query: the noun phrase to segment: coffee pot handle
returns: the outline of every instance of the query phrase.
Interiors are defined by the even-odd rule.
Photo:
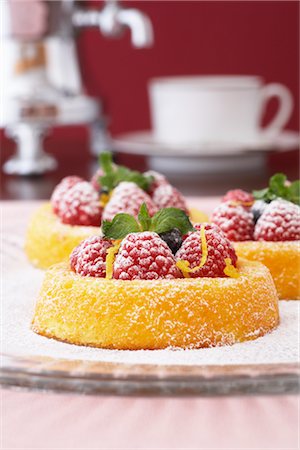
[[[278,110],[273,118],[270,123],[265,126],[262,130],[263,134],[268,136],[276,134],[280,132],[284,127],[290,118],[293,110],[294,104],[293,97],[291,91],[287,87],[282,84],[278,83],[270,83],[262,88],[262,96],[263,106],[262,110],[264,111],[268,102],[272,98],[277,98],[279,102]]]

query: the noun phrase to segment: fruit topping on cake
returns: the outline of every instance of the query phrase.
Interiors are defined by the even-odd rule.
[[[294,241],[300,239],[300,210],[299,206],[282,199],[274,200],[266,207],[256,223],[254,236],[255,240],[262,241]]]
[[[78,183],[84,181],[83,179],[77,176],[70,176],[63,178],[59,184],[57,185],[52,194],[51,198],[51,202],[54,213],[58,214],[59,208],[59,204],[68,190]]]
[[[89,182],[83,181],[78,182],[68,189],[64,193],[57,202],[57,214],[58,216],[64,224],[91,226],[99,226],[101,222],[102,209],[100,205],[98,193]]]
[[[227,277],[226,270],[228,266],[236,267],[237,257],[234,248],[230,242],[216,226],[212,226],[204,223],[195,227],[196,231],[189,234],[176,254],[177,266],[181,269],[184,276],[188,278],[207,277]]]
[[[157,208],[150,196],[133,182],[121,182],[112,192],[111,196],[108,202],[105,207],[103,214],[103,220],[112,220],[115,215],[123,212],[131,215],[137,217],[140,208],[143,203],[145,203],[151,216],[157,212]]]
[[[149,280],[164,278],[167,279],[182,278],[181,271],[177,268],[175,259],[168,245],[162,240],[158,234],[154,232],[145,231],[138,233],[131,233],[124,238],[122,242],[118,253],[114,262],[113,278],[117,279],[128,280],[140,279]]]
[[[101,226],[101,220],[110,220],[117,214],[123,212],[137,217],[141,205],[145,203],[151,216],[160,209],[168,207],[176,207],[188,213],[187,206],[183,195],[169,183],[165,176],[157,172],[153,171],[142,173],[114,163],[110,153],[102,153],[99,161],[101,166],[88,183],[78,176],[70,176],[65,178],[58,184],[53,193],[51,199],[52,211],[64,224],[75,225]]]
[[[234,242],[255,240],[260,241],[294,241],[300,239],[300,218],[299,195],[300,183],[298,179],[292,183],[287,180],[285,175],[281,174],[275,174],[270,180],[268,187],[259,191],[253,191],[253,195],[239,189],[230,191],[222,199],[223,202],[213,211],[211,218],[212,222],[218,225],[227,237],[229,239]]]
[[[102,278],[106,276],[106,259],[108,251],[114,245],[110,239],[105,239],[99,236],[93,236],[86,239],[77,247],[73,251],[70,257],[70,264],[73,271],[83,276],[87,276],[100,277]]]
[[[250,208],[253,204],[254,202],[254,198],[252,194],[247,192],[240,189],[234,189],[236,190],[231,190],[227,192],[225,196],[222,198],[222,202],[229,202],[233,205],[237,206],[240,205]]]
[[[181,246],[183,241],[183,237],[179,229],[175,228],[167,232],[161,233],[160,232],[160,237],[168,246],[174,255],[175,255],[177,251]]]
[[[186,212],[188,212],[187,205],[184,196],[173,186],[169,184],[163,184],[154,189],[152,197],[153,201],[157,206],[160,209],[169,207],[173,207],[181,209]]]
[[[253,216],[251,212],[249,212],[248,207],[245,207],[239,204],[238,205],[234,205],[229,201],[225,203],[222,203],[217,207],[214,210],[211,217],[211,221],[215,224],[219,226],[228,239],[232,241],[244,241],[253,239],[254,225]]]
[[[148,192],[151,197],[156,189],[161,186],[164,185],[168,185],[170,184],[165,176],[157,171],[150,170],[144,173],[144,175],[148,177],[151,177],[152,179],[151,183],[148,189]]]
[[[119,213],[110,221],[104,220],[103,225],[104,238],[96,237],[85,240],[72,252],[70,259],[72,270],[81,275],[85,275],[126,280],[143,280],[209,277],[235,277],[239,275],[236,268],[237,258],[233,246],[217,226],[209,224],[197,224],[194,228],[185,212],[177,208],[169,208],[161,209],[151,217],[146,204],[143,203],[137,215],[130,215],[126,213]]]
[[[268,204],[265,201],[261,200],[256,200],[253,204],[251,208],[251,212],[253,216],[254,223],[256,224],[256,223],[264,211]]]

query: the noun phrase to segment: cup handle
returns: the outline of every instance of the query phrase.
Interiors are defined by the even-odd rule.
[[[291,91],[287,87],[282,84],[278,83],[272,83],[262,87],[262,95],[263,107],[264,109],[268,101],[272,98],[278,98],[279,102],[278,110],[274,117],[269,124],[263,127],[262,131],[264,135],[272,135],[276,134],[281,130],[282,130],[288,121],[292,113],[294,105],[293,97]]]

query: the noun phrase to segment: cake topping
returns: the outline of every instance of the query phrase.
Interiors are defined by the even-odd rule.
[[[216,225],[206,224],[198,224],[195,231],[187,215],[182,210],[174,208],[161,209],[152,218],[149,213],[145,202],[141,207],[137,218],[125,213],[120,213],[115,216],[112,221],[103,221],[102,230],[105,238],[98,238],[93,241],[88,240],[75,249],[71,256],[71,266],[77,273],[81,273],[123,280],[131,280],[138,279],[149,280],[162,278],[203,277],[213,277],[236,276],[237,272],[234,269],[237,259],[234,249],[229,241]],[[86,270],[77,271],[78,262],[87,263]],[[98,261],[95,250],[96,244],[102,253]],[[101,261],[101,268],[100,272],[94,269],[94,265],[99,266]],[[174,253],[175,248],[179,248],[175,256],[172,254],[171,247]],[[167,239],[169,246],[164,242],[163,238]],[[183,235],[188,235],[183,242]]]
[[[148,171],[143,174],[148,177],[152,177],[152,181],[148,189],[148,193],[152,196],[154,191],[160,186],[170,184],[167,179],[164,175],[158,172],[151,170]]]
[[[100,205],[98,193],[89,182],[82,181],[77,183],[70,188],[62,195],[57,207],[57,214],[63,223],[73,225],[96,226],[100,226],[101,222],[102,209]]]
[[[230,258],[225,258],[225,263],[226,265],[224,269],[224,274],[228,276],[228,277],[235,278],[239,278],[240,276],[240,274],[236,267],[232,264],[232,262]]]
[[[267,188],[257,191],[253,191],[253,195],[239,189],[230,191],[224,196],[221,203],[213,212],[211,219],[213,223],[217,224],[231,241],[261,240],[270,241],[291,241],[300,239],[300,210],[299,206],[300,196],[300,179],[293,182],[288,181],[286,176],[280,172],[271,177]],[[250,203],[252,205],[249,210]]]
[[[174,208],[166,208],[159,211],[152,217],[150,215],[146,204],[144,202],[140,208],[137,219],[129,214],[123,213],[117,214],[112,221],[103,220],[102,230],[105,236],[114,239],[123,239],[130,233],[134,233],[144,231],[152,231],[160,234],[169,232],[175,228],[177,228],[180,232],[183,235],[194,229],[188,217],[182,210]]]
[[[99,171],[100,176],[98,182],[100,186],[105,188],[109,191],[113,190],[116,187],[122,182],[130,182],[135,183],[141,190],[148,191],[153,180],[152,175],[143,174],[137,171],[132,170],[124,166],[118,165],[113,163],[112,158],[112,153],[106,152],[101,154],[99,158],[99,162],[101,166],[102,174]]]
[[[177,263],[177,267],[179,267],[185,277],[189,278],[204,277],[223,277],[230,273],[224,273],[224,270],[229,263],[225,260],[230,257],[231,263],[234,267],[236,266],[237,258],[235,251],[231,243],[223,234],[218,231],[217,227],[206,224],[202,224],[200,230],[189,234],[178,251],[175,256]]]
[[[271,202],[265,209],[263,213],[258,220],[255,229],[254,236],[256,240],[271,241],[292,241],[300,239],[300,207],[288,201],[282,199],[278,199]]]
[[[270,178],[268,187],[264,189],[260,190],[253,191],[254,198],[257,200],[262,200],[268,203],[279,198],[284,199],[295,204],[299,205],[300,201],[300,179],[293,182],[288,181],[286,175],[281,173],[277,173]]]
[[[222,199],[223,204],[224,203],[229,201],[231,205],[236,206],[240,205],[246,207],[251,207],[254,201],[254,198],[252,194],[247,192],[240,189],[234,189],[236,190],[232,190],[228,191]]]
[[[184,197],[176,188],[169,184],[162,184],[155,189],[152,197],[153,201],[159,209],[164,208],[173,207],[181,209],[186,212],[188,212],[186,202]]]
[[[111,279],[113,275],[113,270],[114,266],[115,256],[118,252],[121,244],[121,240],[116,240],[113,245],[112,247],[108,248],[107,252],[106,261],[106,279]]]
[[[114,271],[113,275],[115,279],[128,280],[140,279],[149,280],[164,278],[167,279],[181,278],[182,274],[176,266],[176,261],[171,251],[165,242],[154,232],[145,231],[145,232],[129,234],[122,242],[119,252],[116,257],[114,265]]]
[[[226,237],[232,241],[245,241],[253,239],[254,225],[253,215],[247,209],[240,205],[234,206],[229,202],[225,202],[227,203],[222,203],[217,207],[214,210],[211,217],[212,222],[220,227],[220,228],[226,236]]]
[[[253,218],[255,224],[257,221],[264,211],[268,203],[262,200],[256,200],[252,206],[251,209],[251,213],[253,214]]]
[[[102,187],[100,183],[100,176],[101,178],[104,174],[103,169],[101,168],[99,168],[92,177],[90,181],[90,182],[96,191],[101,192]]]
[[[124,212],[133,216],[137,218],[140,207],[144,203],[145,203],[151,216],[157,212],[157,208],[148,194],[140,188],[133,182],[121,182],[114,190],[109,200],[104,209],[103,216],[103,220],[112,220],[116,214]]]
[[[170,231],[158,234],[164,242],[165,241],[168,246],[174,255],[175,255],[177,251],[180,247],[183,241],[181,231],[176,228],[175,228]]]
[[[87,276],[100,277],[104,278],[106,275],[106,259],[110,256],[108,256],[110,249],[114,249],[113,242],[109,239],[105,239],[99,236],[93,236],[82,241],[80,245],[75,248],[71,254],[70,259],[70,265],[72,270],[78,274],[82,276]]]
[[[62,199],[66,192],[76,184],[85,180],[77,176],[69,176],[64,178],[63,178],[60,183],[56,186],[52,194],[51,199],[52,208],[54,213],[57,214],[59,209],[59,205]]]

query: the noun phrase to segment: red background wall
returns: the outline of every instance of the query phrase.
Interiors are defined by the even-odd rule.
[[[110,117],[110,128],[113,133],[149,128],[150,124],[147,90],[147,82],[151,77],[180,74],[253,74],[263,76],[266,82],[280,82],[285,84],[292,90],[295,100],[295,110],[287,128],[298,129],[299,121],[299,66],[298,62],[299,46],[299,3],[295,1],[220,1],[141,1],[123,1],[129,7],[138,7],[150,16],[153,24],[155,36],[155,46],[150,49],[132,49],[129,32],[121,38],[110,40],[104,37],[95,29],[82,32],[78,40],[78,47],[83,75],[87,91],[91,94],[103,98],[106,112]],[[90,0],[83,3],[91,7],[99,7],[103,2]],[[276,105],[271,105],[269,109],[274,109]]]

